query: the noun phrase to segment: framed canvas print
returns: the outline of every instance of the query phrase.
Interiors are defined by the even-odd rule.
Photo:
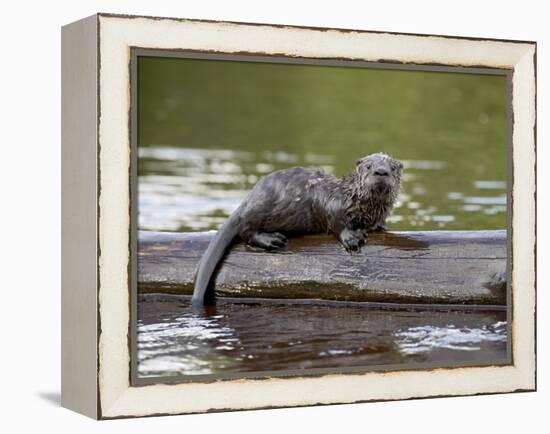
[[[532,42],[98,14],[62,28],[62,405],[96,419],[528,391],[536,389],[535,294],[536,44]]]

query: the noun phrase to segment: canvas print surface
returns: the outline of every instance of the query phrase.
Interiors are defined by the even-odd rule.
[[[135,206],[136,234],[134,376],[135,381],[174,382],[198,379],[267,375],[301,375],[386,369],[414,369],[510,363],[508,256],[509,76],[499,72],[438,71],[289,63],[170,57],[159,55],[137,56],[134,125],[137,181]],[[197,273],[203,280],[204,291],[197,290]]]

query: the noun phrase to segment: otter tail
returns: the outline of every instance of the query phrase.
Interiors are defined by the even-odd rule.
[[[205,295],[213,273],[228,248],[238,233],[236,223],[233,216],[227,220],[214,237],[201,258],[195,278],[194,290],[191,303],[195,306],[202,306],[205,302]]]

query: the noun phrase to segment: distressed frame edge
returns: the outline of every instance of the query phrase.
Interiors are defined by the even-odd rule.
[[[100,419],[98,376],[98,345],[99,325],[97,248],[98,222],[98,202],[97,189],[99,185],[98,166],[98,116],[99,112],[98,67],[99,48],[97,43],[100,17],[96,14],[62,27],[61,32],[62,54],[61,58],[62,80],[61,92],[62,108],[61,142],[62,150],[62,242],[61,305],[61,406],[95,419]]]
[[[301,29],[325,32],[331,31],[345,33],[360,33],[383,34],[402,36],[435,37],[475,41],[506,42],[522,44],[536,44],[535,40],[525,40],[505,39],[490,37],[456,36],[457,35],[435,34],[373,30],[352,29],[350,28],[328,27],[282,24],[259,22],[252,22],[193,18],[183,18],[163,16],[155,16],[126,14],[120,13],[98,12],[97,17],[108,18],[138,19],[142,18],[156,20],[164,20],[181,22],[236,25],[240,26],[265,27],[269,27],[281,29]]]
[[[125,413],[121,408],[117,408],[119,404],[131,397],[125,396],[128,393],[122,393],[115,401],[117,402],[111,402],[112,406],[107,409],[104,409],[104,414],[103,418],[108,418],[129,417],[151,415],[147,411],[143,412],[138,411],[132,414]],[[536,390],[536,344],[535,346],[534,361],[535,365],[533,370],[534,378],[524,378],[525,383],[523,385],[526,387],[518,387],[514,389],[492,392],[478,392],[482,394],[495,393],[503,393],[517,391],[523,391]],[[347,402],[366,402],[390,399],[411,399],[436,396],[457,396],[453,394],[447,395],[439,395],[441,394],[432,395],[428,394],[424,395],[417,394],[417,395],[409,397],[388,398],[376,399],[370,399],[355,401],[344,401]],[[536,57],[536,43],[532,44],[528,44],[525,50],[526,58],[528,54],[532,56],[535,61]],[[534,88],[534,94],[536,97],[536,67],[533,72],[534,72],[532,77],[528,77]],[[176,412],[171,411],[166,413],[158,412],[154,413],[155,415],[162,414],[179,414],[189,412],[203,412],[190,410],[188,411],[180,410]],[[272,407],[278,407],[292,405],[292,406],[303,405],[310,405],[323,404],[323,402],[319,402],[317,403],[296,404],[288,403],[290,404],[275,405]],[[533,107],[533,129],[536,134],[536,107]],[[230,410],[230,408],[211,408],[202,411],[211,411]],[[265,407],[260,407],[255,406],[251,407],[235,407],[233,410],[249,408],[271,408],[271,406]],[[460,393],[459,391],[458,395],[465,395],[478,394],[477,392],[467,393]],[[533,142],[533,151],[536,151],[534,140]],[[303,29],[299,27],[293,27],[294,30]],[[532,156],[536,159],[536,153]],[[101,347],[97,349],[101,352]],[[536,236],[533,241],[536,242]],[[432,35],[424,35],[428,37]],[[514,140],[514,144],[518,141]],[[132,387],[127,388],[132,390]],[[513,159],[515,162],[515,155]],[[188,19],[183,21],[189,21]],[[528,62],[531,59],[527,59]],[[127,402],[123,403],[127,405]],[[339,403],[335,401],[334,403]],[[101,383],[100,388],[101,390]]]

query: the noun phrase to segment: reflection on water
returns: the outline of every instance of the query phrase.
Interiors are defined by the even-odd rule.
[[[232,367],[236,364],[231,358],[222,354],[217,357],[211,357],[212,351],[225,350],[234,350],[238,339],[233,337],[234,331],[226,326],[219,326],[218,321],[222,316],[214,316],[210,318],[204,318],[192,315],[186,315],[154,324],[139,325],[139,355],[140,371],[161,373],[165,372],[187,372],[197,374],[207,374]],[[208,348],[211,342],[217,342],[214,348]]]
[[[462,328],[458,328],[453,324],[446,325],[445,327],[426,326],[412,327],[406,330],[395,333],[399,350],[404,354],[414,354],[432,351],[433,349],[442,348],[465,351],[480,351],[482,346],[476,345],[485,342],[506,342],[506,327],[507,323],[503,320],[486,326],[470,328],[466,327]]]
[[[197,149],[163,146],[152,146],[139,148],[141,175],[139,179],[139,227],[144,230],[171,231],[199,231],[217,229],[259,179],[267,173],[294,165],[318,167],[332,173],[336,172],[330,155],[294,154],[283,152],[252,152],[221,150]],[[445,195],[433,190],[433,179],[437,178],[445,185],[446,163],[439,161],[415,160],[404,160],[405,172],[403,179],[403,190],[394,213],[389,222],[392,229],[399,230],[416,228],[427,229],[463,229],[467,227],[495,228],[504,227],[506,211],[506,182],[497,180],[474,180],[461,191],[448,191]],[[456,185],[448,181],[448,189],[455,189]],[[469,220],[474,221],[472,225],[465,224]]]
[[[506,312],[411,310],[385,310],[368,308],[360,305],[262,304],[229,303],[220,299],[214,313],[192,313],[188,298],[145,294],[139,298],[138,345],[138,376],[152,377],[328,368],[353,367],[409,363],[486,363],[506,360]]]

